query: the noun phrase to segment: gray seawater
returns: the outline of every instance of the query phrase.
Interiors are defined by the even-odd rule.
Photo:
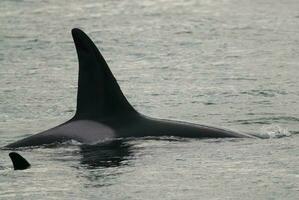
[[[0,150],[0,199],[176,199],[298,199],[299,193],[299,87],[299,2],[295,0],[188,0],[174,1],[166,0],[78,1],[66,1],[0,0],[0,146],[54,126],[70,118],[74,113],[76,97],[77,77],[77,58],[70,32],[72,27],[80,27],[90,35],[101,50],[129,101],[142,113],[155,117],[177,119],[216,126],[258,135],[269,139],[212,139],[208,140],[169,138],[152,138],[121,140],[89,147],[73,142],[47,148],[25,149],[20,153],[31,162],[33,168],[23,171],[13,171],[7,150]]]

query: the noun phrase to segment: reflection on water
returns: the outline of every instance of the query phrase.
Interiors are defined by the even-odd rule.
[[[124,140],[120,139],[94,145],[84,145],[80,146],[80,152],[82,156],[80,160],[80,163],[85,167],[91,169],[101,167],[117,167],[121,165],[127,164],[125,161],[130,157],[131,151],[131,145]]]

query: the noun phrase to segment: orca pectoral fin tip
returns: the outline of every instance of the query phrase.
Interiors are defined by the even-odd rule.
[[[10,152],[9,155],[10,159],[11,159],[13,164],[14,170],[22,170],[30,168],[30,166],[31,166],[29,162],[19,154],[15,152]]]

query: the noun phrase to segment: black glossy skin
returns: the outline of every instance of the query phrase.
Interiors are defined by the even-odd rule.
[[[16,152],[12,152],[8,154],[11,159],[13,164],[14,170],[24,170],[30,168],[30,166],[31,166],[27,160],[17,153]]]
[[[184,122],[150,118],[139,113],[131,106],[123,94],[117,82],[100,52],[88,36],[82,31],[78,29],[73,29],[72,33],[78,56],[79,62],[79,74],[77,100],[77,110],[75,116],[70,120],[56,127],[8,145],[5,147],[13,148],[29,146],[36,146],[69,140],[73,139],[83,143],[91,144],[96,143],[110,139],[120,137],[168,136],[173,136],[195,138],[213,138],[236,137],[255,137],[249,135],[238,133],[232,131],[201,125]]]

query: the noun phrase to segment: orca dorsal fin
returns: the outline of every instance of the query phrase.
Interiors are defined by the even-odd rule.
[[[17,153],[16,152],[12,152],[8,154],[11,159],[13,164],[14,170],[23,170],[29,168],[31,166],[27,160]]]
[[[88,118],[86,119],[94,118],[99,119],[108,117],[112,115],[134,113],[136,113],[135,109],[131,106],[123,94],[116,80],[110,70],[106,62],[98,49],[89,37],[81,30],[75,27],[72,31],[73,39],[76,47],[79,63],[79,74],[77,98],[77,110],[74,118]]]

